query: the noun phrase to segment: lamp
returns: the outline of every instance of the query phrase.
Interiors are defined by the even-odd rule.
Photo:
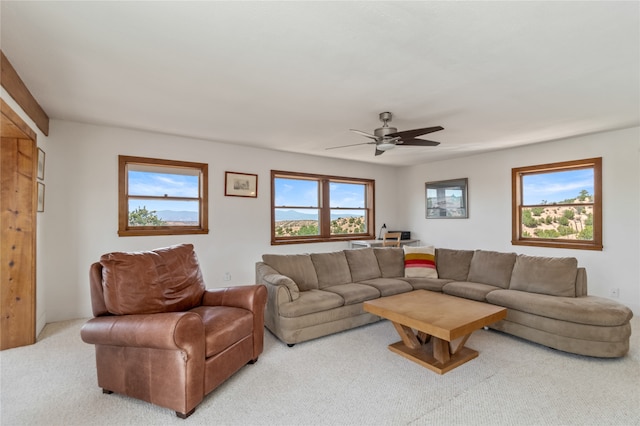
[[[386,233],[386,223],[383,223],[382,227],[381,227],[378,239],[380,240],[384,239],[382,237],[383,233],[383,229]]]

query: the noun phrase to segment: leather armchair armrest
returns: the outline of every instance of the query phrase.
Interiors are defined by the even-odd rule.
[[[100,317],[89,320],[81,329],[81,337],[84,342],[91,344],[176,350],[183,350],[190,354],[194,354],[201,350],[204,355],[204,326],[199,315],[192,312],[173,312],[166,313],[113,316]]]
[[[262,352],[264,341],[263,335],[264,331],[264,314],[267,298],[267,288],[261,284],[252,285],[213,289],[209,289],[204,293],[202,301],[202,306],[226,306],[245,309],[252,312],[253,316],[253,353],[252,360],[255,361]]]
[[[246,286],[242,286],[213,289],[207,289],[203,296],[202,303],[203,306],[227,306],[241,308],[248,310],[254,313],[259,313],[263,312],[267,296],[267,291],[265,285],[250,285]]]

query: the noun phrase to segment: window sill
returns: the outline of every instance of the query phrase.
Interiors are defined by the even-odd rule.
[[[552,248],[558,248],[582,250],[588,250],[603,251],[603,245],[592,242],[574,242],[565,240],[561,241],[543,240],[533,239],[529,239],[525,240],[511,240],[512,245],[528,246],[532,246]]]
[[[131,236],[146,236],[169,235],[180,235],[203,234],[208,234],[208,229],[195,228],[185,229],[178,229],[172,228],[170,229],[135,229],[119,230],[118,235],[122,237]]]

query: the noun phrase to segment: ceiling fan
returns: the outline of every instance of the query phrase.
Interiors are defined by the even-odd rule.
[[[372,144],[376,145],[375,156],[380,155],[386,151],[394,148],[397,146],[436,146],[441,143],[438,142],[420,139],[416,139],[416,137],[445,129],[440,126],[431,127],[402,131],[398,132],[397,128],[389,126],[388,122],[392,120],[392,112],[383,112],[379,114],[379,119],[383,122],[383,126],[374,130],[374,134],[372,134],[358,130],[350,129],[353,132],[374,140],[369,142],[326,148],[333,149],[365,144]]]

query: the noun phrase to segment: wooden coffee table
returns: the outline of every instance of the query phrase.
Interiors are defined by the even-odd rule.
[[[396,343],[389,345],[389,349],[439,374],[443,374],[478,356],[478,352],[465,346],[466,341],[474,331],[505,318],[507,310],[501,307],[425,290],[415,290],[415,291],[364,302],[364,310],[391,321],[402,339]]]

